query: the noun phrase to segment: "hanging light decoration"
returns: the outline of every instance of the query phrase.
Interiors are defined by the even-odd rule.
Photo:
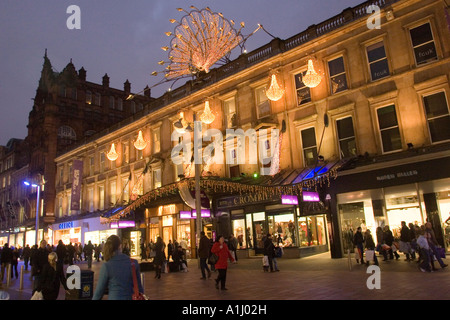
[[[188,122],[184,119],[184,112],[180,112],[180,119],[174,123],[174,126],[177,131],[177,132],[181,133],[185,133],[188,126]]]
[[[147,144],[147,142],[143,139],[143,135],[141,130],[140,129],[137,140],[134,143],[135,148],[138,150],[142,150],[146,148]]]
[[[312,58],[311,60],[310,58],[308,61],[308,68],[306,74],[302,77],[302,81],[306,86],[310,88],[314,88],[318,86],[320,83],[322,79],[322,77],[315,71]]]
[[[201,121],[206,124],[209,124],[213,122],[215,118],[214,114],[211,111],[209,105],[209,101],[206,101],[205,103],[205,107],[203,112],[200,117]]]
[[[119,156],[115,149],[115,144],[113,143],[110,150],[107,154],[107,158],[111,161],[113,161],[117,160],[118,156]]]
[[[283,96],[285,92],[285,90],[280,87],[277,81],[276,76],[275,74],[272,74],[271,79],[271,83],[269,88],[265,93],[268,99],[272,101],[276,101],[280,100]]]

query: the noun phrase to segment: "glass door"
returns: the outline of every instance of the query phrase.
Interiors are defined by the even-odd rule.
[[[253,213],[253,218],[254,242],[255,254],[262,254],[264,249],[264,241],[266,236],[268,232],[268,228],[267,224],[265,220],[265,215],[264,211],[259,213]]]
[[[139,231],[133,231],[131,232],[130,233],[130,252],[131,256],[139,256],[140,254],[140,240],[141,232]]]

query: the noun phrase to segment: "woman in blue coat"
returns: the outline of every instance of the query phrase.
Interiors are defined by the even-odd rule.
[[[143,293],[143,288],[141,282],[139,265],[137,261],[122,253],[120,249],[121,245],[120,237],[113,235],[107,239],[104,248],[104,256],[105,262],[101,267],[95,291],[92,300],[101,300],[107,288],[108,290],[108,300],[132,300],[133,291],[132,263],[134,263],[137,280],[138,284],[139,292]]]

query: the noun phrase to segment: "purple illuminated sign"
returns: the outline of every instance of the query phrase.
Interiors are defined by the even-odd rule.
[[[281,196],[282,204],[293,205],[298,205],[298,200],[297,196],[291,195],[283,195]]]
[[[303,201],[308,202],[319,202],[320,200],[319,196],[317,192],[303,192]]]
[[[110,227],[110,228],[114,229],[121,228],[135,227],[135,221],[114,221],[116,222],[111,222]]]
[[[195,210],[191,210],[193,211],[180,211],[180,219],[195,219],[197,215]],[[204,218],[208,218],[212,215],[211,214],[209,209],[202,209],[201,212],[201,217]]]

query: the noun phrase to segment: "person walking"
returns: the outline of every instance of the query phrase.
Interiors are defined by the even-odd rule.
[[[442,268],[444,268],[448,266],[448,265],[443,262],[438,252],[437,247],[438,244],[435,236],[434,231],[430,222],[425,223],[425,237],[427,238],[429,247],[431,254],[431,260],[432,270],[434,271],[438,270],[434,267],[434,261],[433,256],[437,258],[436,259],[441,267]]]
[[[238,245],[238,241],[236,237],[235,238],[233,234],[231,234],[228,241],[229,249],[232,254],[234,257],[235,261],[238,261],[237,252]]]
[[[5,278],[4,279],[5,269],[7,273],[8,271],[8,265],[11,265],[12,261],[12,251],[8,243],[5,243],[1,252],[1,281],[3,282]]]
[[[210,252],[210,240],[206,235],[204,231],[201,232],[201,237],[199,243],[198,256],[199,254],[201,272],[202,276],[200,279],[205,280],[206,278],[206,271],[209,279],[211,276],[211,272],[207,264],[207,259],[209,258]]]
[[[271,234],[268,233],[266,238],[264,242],[264,250],[263,253],[265,254],[263,255],[268,257],[270,272],[274,272],[273,264],[273,260],[275,251],[275,248],[273,243]]]
[[[388,261],[388,256],[387,256],[389,253],[389,259],[392,260],[395,254],[396,260],[400,259],[399,258],[399,256],[397,252],[392,249],[392,246],[394,242],[394,238],[392,232],[387,224],[384,228],[384,232],[383,237],[385,244],[390,248],[387,250],[383,250],[384,261]]]
[[[174,251],[178,248],[173,246],[175,245],[171,242],[173,241],[169,239],[169,242],[167,248],[168,248],[168,252],[167,261],[169,261],[172,256],[172,260],[173,259],[173,255]]]
[[[56,248],[57,260],[58,268],[63,267],[64,261],[66,259],[67,253],[67,249],[65,245],[62,241],[63,240],[59,240]]]
[[[36,289],[36,291],[42,292],[44,300],[57,300],[59,294],[60,288],[60,282],[68,294],[68,288],[66,283],[66,279],[64,275],[63,264],[58,263],[58,256],[56,252],[50,252],[47,257],[48,263],[44,265],[42,270],[40,279],[39,284]]]
[[[12,247],[12,251],[11,268],[11,279],[14,278],[14,273],[17,280],[18,278],[18,262],[20,255],[19,251],[17,247],[13,248]]]
[[[375,243],[371,234],[371,233],[370,229],[367,229],[364,237],[365,248],[370,251],[373,251],[373,260],[375,265],[379,265],[375,250]],[[369,261],[366,256],[366,264],[369,265]]]
[[[128,255],[122,253],[121,246],[121,241],[119,237],[115,235],[111,235],[107,240],[104,247],[104,257],[105,261],[102,265],[99,274],[99,276],[92,300],[101,300],[107,288],[108,290],[108,300],[131,300],[134,292],[133,283],[132,263],[134,266],[139,292],[143,293],[143,289],[141,281],[140,270],[139,265],[135,259],[131,259]]]
[[[405,221],[401,221],[400,242],[400,251],[404,253],[406,257],[405,261],[411,261],[411,256],[410,258],[411,252],[411,236],[409,228],[407,226]]]
[[[232,262],[236,262],[235,261],[230,252],[226,243],[225,242],[225,238],[220,234],[216,243],[212,246],[211,252],[217,255],[219,259],[218,260],[215,265],[215,269],[218,270],[218,276],[215,281],[215,285],[216,289],[219,289],[219,281],[221,285],[221,290],[228,290],[225,285],[226,285],[226,280],[228,264],[228,260],[229,258]]]
[[[71,241],[67,247],[67,251],[68,263],[69,265],[73,265],[74,263],[75,256],[76,254],[76,250],[74,246],[73,247]]]
[[[84,250],[85,258],[88,262],[88,268],[91,269],[92,265],[92,260],[93,256],[94,248],[90,240],[89,240],[87,245],[85,245]]]
[[[47,247],[47,243],[45,240],[41,240],[39,247],[35,253],[33,257],[32,262],[34,281],[33,292],[39,287],[41,278],[42,272],[45,266],[49,263],[48,260],[48,256],[50,252],[48,251]]]
[[[358,227],[356,232],[354,236],[353,242],[358,252],[356,253],[357,255],[360,259],[357,259],[356,260],[358,264],[359,262],[359,260],[361,260],[361,264],[364,264],[364,257],[363,259],[364,248],[363,244],[364,242],[364,238],[362,232],[362,228],[360,227]]]
[[[415,227],[413,223],[409,223],[408,225],[410,232],[410,237],[411,255],[411,260],[416,260],[416,255],[417,247],[416,249],[417,243],[417,236],[415,232]]]
[[[23,251],[24,267],[25,271],[28,271],[28,266],[30,261],[31,253],[31,249],[29,245],[27,244],[25,248],[24,247]]]
[[[162,271],[162,267],[166,259],[165,258],[165,251],[164,253],[165,246],[163,241],[161,237],[158,237],[155,246],[155,255],[154,259],[155,273],[155,278],[160,279]]]
[[[425,233],[426,233],[424,228],[419,228],[415,230],[418,236],[417,239],[417,247],[419,251],[419,269],[423,272],[431,272],[431,261],[432,261],[430,249],[428,241],[426,237],[425,238]]]

